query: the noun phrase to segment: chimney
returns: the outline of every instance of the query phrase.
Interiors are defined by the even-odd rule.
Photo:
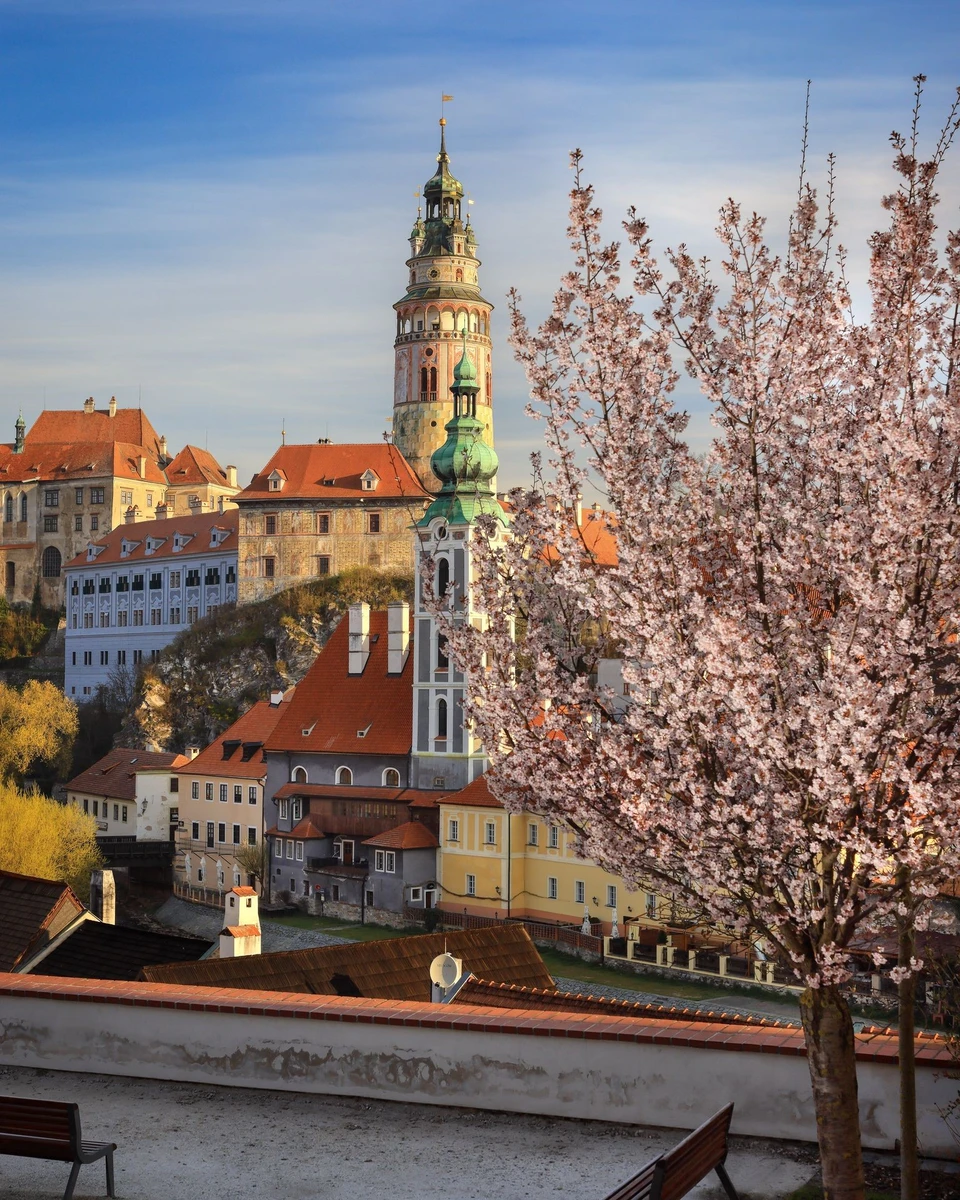
[[[95,399],[91,396],[84,401],[83,409],[85,414],[93,414],[95,411]]]
[[[219,935],[219,956],[223,958],[259,955],[261,951],[261,935],[258,912],[258,897],[255,889],[248,887],[235,887],[225,895],[224,926]]]
[[[270,696],[270,705],[274,707],[279,706],[282,702],[284,694],[281,690],[276,689],[271,691]]]
[[[159,449],[161,457],[165,459],[168,458],[168,444],[165,435],[161,435],[159,439]]]
[[[138,516],[138,510],[136,506],[129,506],[124,513],[124,524],[131,524],[136,523]]]
[[[235,465],[226,465],[226,471],[227,483],[230,488],[238,488],[237,469]]]
[[[200,754],[200,748],[195,745],[189,745],[185,747],[185,754],[189,760],[195,759]]]
[[[400,674],[404,668],[409,648],[409,605],[405,602],[393,602],[388,605],[388,673],[392,675]]]
[[[158,519],[165,519],[172,514],[170,511],[170,507],[165,500],[156,505],[155,516]]]
[[[370,645],[369,624],[370,608],[366,602],[350,605],[348,612],[349,635],[348,674],[353,675],[361,674],[365,668],[369,655]]]
[[[117,401],[115,396],[111,396],[109,403],[109,409],[108,409],[110,418],[116,417],[117,405]]]
[[[109,870],[97,870],[92,873],[90,885],[90,911],[104,923],[112,925],[116,923],[116,886],[113,872]]]
[[[145,479],[146,475],[146,457],[140,454],[137,459],[138,472],[140,479]]]

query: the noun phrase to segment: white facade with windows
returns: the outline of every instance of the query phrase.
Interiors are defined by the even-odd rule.
[[[89,699],[119,671],[133,673],[152,660],[183,630],[223,605],[237,603],[237,513],[228,512],[123,525],[100,542],[93,543],[66,567],[65,694],[79,703]]]

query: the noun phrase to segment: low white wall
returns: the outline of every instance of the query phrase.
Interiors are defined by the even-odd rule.
[[[690,1129],[734,1099],[734,1133],[814,1142],[815,1126],[807,1061],[801,1056],[603,1040],[561,1034],[562,1023],[544,1023],[551,1036],[533,1033],[541,1014],[531,1014],[531,1032],[507,1033],[481,1025],[515,1024],[519,1014],[463,1007],[451,1015],[457,1028],[443,1029],[403,1024],[405,1011],[423,1016],[423,1005],[384,1004],[392,1023],[352,1024],[361,1013],[369,1014],[371,1002],[339,1000],[306,1016],[246,1015],[188,1008],[190,989],[182,989],[184,1007],[140,1007],[112,1000],[49,998],[27,993],[0,995],[0,1062],[11,1065],[258,1088],[282,1089]],[[898,1135],[897,1070],[894,1064],[859,1063],[861,1118],[865,1146],[891,1149]],[[918,1077],[921,1140],[926,1155],[954,1156],[956,1151],[935,1108],[956,1095],[957,1084],[921,1065]],[[249,1002],[279,1007],[283,1000],[295,1008],[295,998],[256,995]],[[592,1028],[603,1028],[608,1018],[600,1018]]]

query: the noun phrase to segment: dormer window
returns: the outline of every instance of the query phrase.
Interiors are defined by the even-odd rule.
[[[274,469],[267,477],[268,490],[272,492],[278,492],[282,490],[286,481],[285,473],[278,469]]]
[[[173,537],[173,551],[178,552],[185,548],[194,535],[188,534],[175,533]]]
[[[380,481],[378,476],[373,470],[368,468],[361,476],[361,486],[363,491],[375,491]]]

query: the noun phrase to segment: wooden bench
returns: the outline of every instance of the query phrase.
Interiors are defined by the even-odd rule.
[[[679,1200],[690,1192],[692,1188],[711,1172],[715,1170],[730,1200],[739,1200],[738,1195],[726,1172],[724,1164],[727,1156],[729,1127],[734,1106],[732,1102],[690,1134],[677,1146],[648,1163],[640,1172],[607,1196],[605,1200]]]
[[[71,1200],[81,1166],[105,1157],[107,1193],[110,1198],[115,1196],[113,1155],[116,1145],[111,1143],[82,1141],[78,1104],[18,1097],[0,1096],[0,1154],[69,1162],[73,1164],[63,1200]]]

